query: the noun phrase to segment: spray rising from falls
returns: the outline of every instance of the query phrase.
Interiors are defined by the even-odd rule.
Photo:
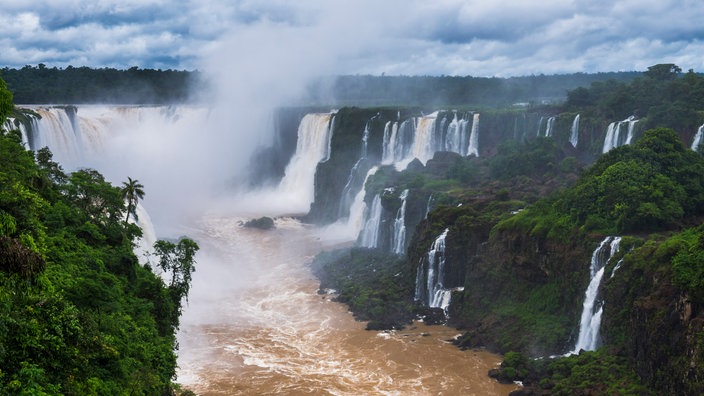
[[[570,136],[569,140],[570,140],[571,145],[575,148],[577,147],[579,139],[579,126],[580,116],[581,115],[577,114],[574,119],[572,124]]]
[[[585,293],[585,298],[580,323],[580,329],[578,338],[574,348],[569,354],[577,354],[580,350],[593,351],[598,347],[601,318],[603,311],[603,302],[599,303],[597,299],[599,288],[604,274],[605,266],[618,250],[621,238],[609,236],[604,239],[595,250],[592,255],[590,266],[590,282]]]

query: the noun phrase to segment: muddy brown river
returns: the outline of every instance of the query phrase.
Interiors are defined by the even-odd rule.
[[[516,385],[502,385],[487,376],[487,371],[500,362],[500,357],[483,351],[461,351],[447,341],[460,334],[457,330],[442,326],[427,326],[419,322],[403,331],[381,332],[364,330],[365,323],[355,321],[344,305],[330,301],[333,296],[317,294],[318,284],[307,265],[318,251],[332,247],[321,232],[289,219],[277,219],[275,230],[265,231],[241,228],[239,218],[213,217],[203,221],[197,229],[189,233],[201,246],[188,304],[184,311],[179,334],[179,366],[177,382],[200,395],[507,395]]]

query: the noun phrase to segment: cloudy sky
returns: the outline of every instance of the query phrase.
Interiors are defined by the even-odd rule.
[[[216,54],[225,53],[232,57],[253,57],[249,67],[256,68],[258,62],[271,62],[277,68],[304,67],[314,62],[318,71],[337,74],[442,75],[502,76],[554,73],[645,70],[648,66],[659,63],[675,63],[685,70],[704,71],[704,2],[698,0],[295,0],[0,0],[0,67],[21,67],[25,65],[114,67],[121,68],[203,69],[210,66]]]

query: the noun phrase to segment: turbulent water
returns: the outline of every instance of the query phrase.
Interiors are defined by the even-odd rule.
[[[505,395],[516,386],[499,384],[487,376],[487,371],[499,363],[498,356],[479,351],[461,351],[447,341],[459,332],[442,326],[427,327],[421,323],[399,332],[374,332],[364,330],[365,323],[356,322],[343,305],[331,301],[332,296],[316,294],[317,284],[307,264],[315,253],[326,246],[316,231],[290,219],[278,219],[275,231],[265,231],[241,228],[237,218],[210,217],[194,231],[202,249],[188,305],[184,313],[179,338],[180,344],[178,382],[201,395],[249,395],[272,394],[305,395]]]
[[[82,106],[75,109],[55,107],[33,107],[42,118],[33,120],[32,130],[23,129],[23,140],[32,149],[47,145],[67,171],[86,165],[95,166],[117,185],[127,175],[135,176],[147,186],[146,207],[138,206],[139,222],[145,232],[136,251],[143,262],[156,238],[166,229],[195,239],[201,247],[179,334],[178,382],[202,395],[256,395],[275,394],[298,395],[502,395],[517,387],[498,384],[487,376],[487,371],[499,363],[499,356],[479,351],[462,351],[447,342],[459,332],[442,326],[426,327],[421,323],[399,332],[366,332],[364,323],[356,322],[345,306],[331,301],[333,296],[316,294],[318,283],[308,266],[314,255],[343,241],[350,244],[361,227],[364,204],[357,193],[341,238],[330,228],[321,231],[288,218],[277,218],[275,230],[265,231],[241,227],[246,218],[225,213],[234,208],[249,215],[278,209],[279,213],[297,213],[310,204],[315,164],[329,157],[330,125],[334,124],[333,114],[308,115],[299,129],[299,146],[283,181],[273,193],[227,202],[210,202],[196,192],[212,187],[216,174],[234,154],[222,155],[244,143],[213,141],[223,137],[204,127],[211,113],[204,109],[148,107]],[[367,238],[363,246],[376,246],[378,225]],[[375,201],[370,210],[378,223],[381,206]],[[219,213],[193,217],[206,208]],[[192,225],[171,224],[176,217]]]

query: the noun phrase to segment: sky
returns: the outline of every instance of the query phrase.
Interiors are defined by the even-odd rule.
[[[0,67],[18,68],[26,65],[112,67],[122,69],[131,67],[188,70],[209,68],[219,53],[268,61],[280,69],[286,69],[292,59],[295,68],[313,64],[316,72],[329,74],[507,76],[581,72],[642,71],[657,63],[675,63],[684,70],[704,71],[704,2],[699,0],[375,0],[101,0],[0,0]],[[267,51],[268,57],[259,56],[260,51]]]

